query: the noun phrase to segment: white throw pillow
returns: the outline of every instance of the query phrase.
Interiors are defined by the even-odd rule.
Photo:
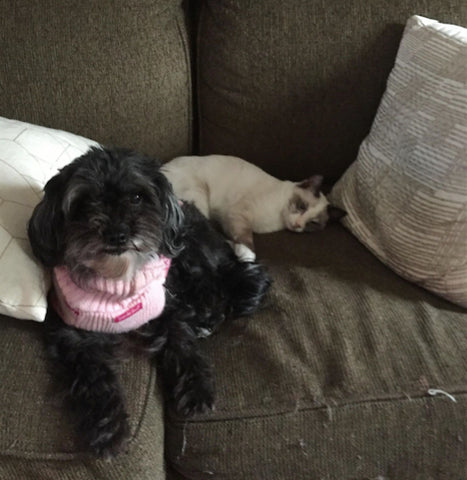
[[[99,144],[95,142],[73,134],[0,117],[0,313],[17,318],[44,321],[47,305],[46,297],[49,286],[49,280],[47,274],[33,257],[27,236],[27,224],[34,208],[41,198],[44,185],[59,169],[87,151],[90,146]]]
[[[467,29],[442,23],[415,15],[408,20],[393,69],[389,77],[386,89],[370,132],[361,145],[357,158],[332,190],[331,200],[349,212],[343,224],[382,261],[403,277],[462,306],[467,307]]]

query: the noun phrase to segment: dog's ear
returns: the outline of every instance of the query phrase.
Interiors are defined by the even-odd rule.
[[[163,209],[163,215],[164,227],[161,248],[161,253],[170,257],[174,256],[183,248],[179,234],[182,226],[184,217],[180,202],[175,195],[171,184],[165,176],[160,170],[160,163],[153,159],[145,158],[145,169],[149,174],[154,191]]]
[[[63,236],[65,219],[62,204],[66,188],[69,181],[76,168],[75,162],[64,168],[57,174],[48,181],[44,188],[44,197],[35,208],[28,225],[28,235],[33,253],[42,263],[45,267],[53,267],[60,263],[63,251]]]

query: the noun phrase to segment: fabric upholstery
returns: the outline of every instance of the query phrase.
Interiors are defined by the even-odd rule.
[[[0,115],[73,132],[103,143],[135,148],[163,159],[190,152],[192,132],[191,109],[191,72],[182,0],[77,2],[47,0],[40,2],[22,0],[17,2],[0,2]],[[164,449],[163,403],[156,382],[154,370],[149,368],[147,360],[130,355],[120,369],[128,406],[132,436],[128,453],[110,463],[96,460],[82,451],[72,425],[72,419],[57,392],[44,355],[41,338],[42,325],[2,317],[0,341],[0,479],[11,480],[101,479],[106,480],[165,480]]]
[[[465,367],[467,360],[467,325],[465,311],[400,278],[381,263],[340,225],[315,234],[283,233],[257,236],[258,256],[269,265],[274,282],[268,305],[252,319],[235,321],[226,329],[205,342],[205,347],[215,366],[218,386],[218,401],[215,413],[188,422],[172,417],[167,418],[166,448],[170,465],[188,479],[214,478],[233,479],[304,480],[324,478],[331,480],[383,478],[403,480],[426,479],[460,479],[467,468],[465,453],[467,394]],[[427,391],[434,388],[451,393],[458,403],[443,395],[432,397]]]
[[[368,132],[395,58],[405,22],[411,15],[416,14],[461,25],[467,21],[464,0],[373,1],[369,3],[358,0],[267,0],[255,2],[248,0],[207,0],[202,3],[198,40],[198,69],[200,144],[200,154],[224,153],[242,157],[258,165],[270,173],[283,179],[300,180],[314,173],[321,173],[330,181],[337,179],[355,158],[360,144]]]
[[[161,396],[155,384],[155,371],[146,359],[131,354],[126,361],[121,364],[120,375],[126,399],[132,435],[127,453],[111,463],[96,459],[83,452],[73,426],[73,419],[66,408],[45,358],[42,341],[42,325],[34,322],[24,322],[1,317],[0,351],[2,360],[0,364],[0,403],[2,407],[0,419],[0,480],[55,480],[59,479],[94,480],[161,480],[165,478],[163,455],[164,432]]]
[[[216,413],[186,421],[169,415],[162,421],[162,399],[146,360],[131,356],[120,368],[134,432],[128,453],[108,464],[93,459],[81,451],[68,414],[56,392],[41,348],[41,325],[0,319],[0,480],[162,480],[166,453],[168,480],[223,478],[239,480],[465,480],[466,462],[466,320],[460,309],[397,277],[341,227],[335,226],[315,235],[274,234],[256,238],[260,258],[268,262],[275,282],[264,311],[249,320],[239,319],[203,344],[216,369],[218,396]],[[463,0],[392,1],[294,0],[287,1],[202,0],[198,36],[199,104],[202,153],[228,153],[246,157],[276,176],[300,179],[318,171],[329,178],[339,176],[355,157],[359,145],[370,126],[395,56],[405,20],[414,13],[465,25],[467,11],[462,17]],[[190,152],[190,81],[180,0],[122,1],[21,0],[0,3],[0,92],[0,115],[71,131],[107,143],[129,146],[166,158]],[[444,396],[428,396],[430,386],[453,394],[457,403]]]
[[[467,308],[467,28],[443,24],[415,15],[409,19],[385,92],[369,134],[362,144],[357,158],[334,187],[331,193],[331,202],[344,208],[348,213],[343,222],[357,238],[381,260],[402,276],[458,304]]]
[[[0,2],[0,63],[2,67],[0,79],[0,115],[67,131],[91,138],[103,144],[129,147],[163,159],[191,152],[191,73],[182,0],[106,0],[94,1],[20,0],[13,2]]]

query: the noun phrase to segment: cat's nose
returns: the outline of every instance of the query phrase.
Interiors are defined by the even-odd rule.
[[[298,222],[293,225],[294,232],[295,231],[299,232],[303,230],[303,225],[299,224],[301,223],[298,223]]]

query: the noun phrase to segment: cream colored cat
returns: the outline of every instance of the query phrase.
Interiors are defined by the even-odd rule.
[[[336,207],[332,207],[320,189],[323,179],[322,175],[315,175],[301,182],[282,181],[268,174],[256,166],[238,157],[221,155],[177,157],[163,166],[162,171],[172,184],[176,195],[182,200],[193,202],[205,216],[218,222],[226,235],[234,242],[234,249],[238,257],[245,261],[255,260],[253,233],[266,233],[286,229],[296,232],[319,230],[325,227],[329,220],[342,217],[346,213]]]

